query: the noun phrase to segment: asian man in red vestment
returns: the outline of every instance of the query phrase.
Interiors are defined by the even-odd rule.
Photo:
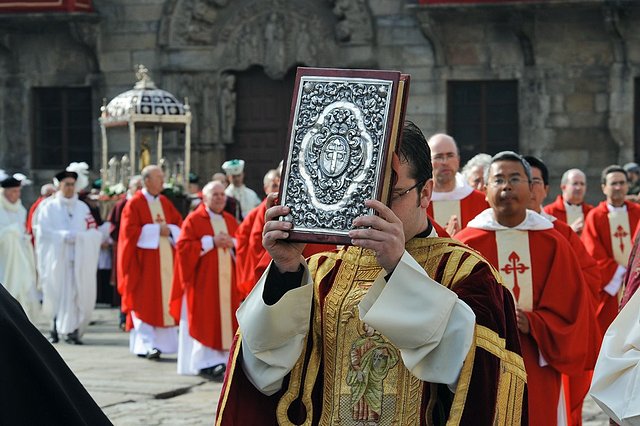
[[[593,206],[585,202],[584,199],[587,187],[585,174],[581,170],[573,168],[564,172],[561,178],[561,195],[558,195],[555,201],[545,206],[544,211],[549,214],[566,223],[579,235],[581,235],[586,216]]]
[[[531,200],[531,172],[529,164],[518,154],[508,151],[494,155],[485,180],[487,199],[491,207],[476,217],[455,237],[478,251],[500,272],[505,283],[512,293],[516,302],[518,325],[528,381],[529,425],[568,425],[569,420],[562,388],[561,374],[575,375],[583,372],[588,349],[589,315],[590,306],[579,264],[568,242],[556,231],[548,220],[527,208]]]
[[[435,134],[428,141],[431,152],[431,160],[433,169],[434,187],[431,202],[428,208],[427,213],[452,236],[461,229],[465,228],[468,222],[488,207],[484,193],[472,188],[461,173],[458,173],[460,162],[459,150],[455,141],[451,136],[444,134]]]
[[[399,425],[466,424],[485,425],[526,423],[526,380],[519,347],[514,303],[507,289],[497,281],[498,274],[476,252],[448,238],[438,238],[425,213],[432,189],[429,147],[421,131],[412,123],[405,123],[393,168],[396,173],[389,207],[373,199],[364,202],[378,214],[359,216],[349,234],[353,245],[334,251],[317,254],[306,260],[302,254],[304,245],[285,241],[292,223],[278,219],[289,214],[289,206],[272,206],[277,194],[270,194],[262,242],[273,260],[237,313],[240,326],[219,404],[217,425],[334,424],[390,424],[392,419]]]
[[[585,371],[581,374],[573,376],[563,375],[563,384],[565,388],[572,426],[582,426],[582,409],[583,401],[590,387],[592,371],[595,365],[601,340],[595,312],[598,303],[600,283],[600,271],[595,260],[590,256],[576,232],[566,223],[549,214],[542,210],[541,206],[549,191],[549,172],[543,161],[536,157],[530,156],[524,156],[525,160],[531,165],[532,181],[532,199],[529,205],[529,209],[534,211],[546,218],[553,224],[555,230],[559,232],[570,244],[579,263],[586,287],[587,296],[590,301],[589,318],[589,335],[584,337],[590,343],[589,355],[585,359]]]
[[[607,198],[589,212],[586,218],[583,232],[581,237],[588,251],[597,262],[601,272],[601,279],[597,315],[602,337],[617,314],[619,302],[622,296],[623,288],[623,281],[631,251],[634,232],[640,219],[640,206],[636,203],[624,200],[628,190],[628,182],[626,173],[623,168],[617,165],[612,165],[604,169],[601,176],[602,190]]]
[[[173,248],[178,240],[182,218],[169,199],[161,194],[164,181],[164,174],[160,166],[150,165],[142,170],[144,188],[133,195],[123,208],[118,241],[118,289],[122,297],[122,311],[128,313],[127,328],[130,332],[130,351],[136,355],[157,361],[162,353],[175,353],[178,348],[178,336],[177,323],[169,312],[169,306],[173,275]]]
[[[204,201],[185,219],[177,246],[174,277],[171,301],[171,314],[180,324],[179,344],[177,368],[179,374],[192,375],[198,374],[211,380],[222,380],[237,324],[235,313],[241,299],[236,284],[234,253],[235,244],[234,237],[238,226],[235,218],[224,210],[226,198],[224,185],[217,181],[206,184],[202,191]]]

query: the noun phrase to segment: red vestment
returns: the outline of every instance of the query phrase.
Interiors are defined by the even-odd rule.
[[[137,317],[148,324],[160,327],[164,326],[160,263],[159,249],[140,249],[137,245],[143,225],[156,223],[152,217],[148,203],[143,192],[139,190],[124,206],[121,221],[118,243],[118,290],[122,297],[121,311],[128,313],[135,311]],[[182,218],[178,211],[166,196],[159,195],[166,223],[181,226]],[[129,321],[126,328],[131,329],[131,325]]]
[[[489,207],[484,193],[474,189],[469,195],[460,200],[460,209],[461,217],[458,218],[460,224],[460,228],[463,229],[467,226],[468,222],[474,218],[480,213]],[[427,213],[431,219],[434,217],[433,204],[438,201],[432,201],[427,208]],[[446,223],[441,223],[442,227],[446,226]]]
[[[565,223],[567,223],[567,214],[562,195],[558,195],[555,201],[545,206],[544,206],[543,210],[547,213],[555,217]],[[588,212],[595,207],[585,202],[583,202],[581,206],[585,220]]]
[[[221,303],[220,301],[218,263],[218,249],[214,248],[201,256],[202,245],[201,240],[203,236],[215,236],[208,211],[202,202],[193,212],[188,215],[181,229],[181,234],[176,247],[173,284],[171,296],[170,311],[176,322],[180,321],[183,294],[186,294],[188,313],[189,335],[204,345],[213,349],[223,350],[222,339]],[[238,328],[235,312],[240,305],[241,297],[236,285],[234,264],[231,264],[231,305],[233,332]],[[237,222],[233,216],[223,211],[222,213],[229,235],[233,238],[238,227]]]
[[[408,250],[436,281],[443,283],[473,310],[476,316],[476,324],[491,331],[497,337],[494,352],[478,347],[467,387],[459,384],[465,381],[460,379],[457,391],[465,394],[462,405],[454,409],[451,404],[453,395],[446,385],[422,382],[419,390],[410,396],[422,407],[413,425],[445,424],[450,414],[458,410],[460,425],[493,425],[497,409],[499,379],[502,372],[498,345],[515,355],[521,352],[515,321],[513,300],[507,289],[498,283],[489,265],[474,252],[449,239],[431,238],[415,238],[408,242]],[[308,382],[304,378],[293,378],[294,374],[287,375],[282,389],[270,396],[260,393],[248,379],[241,366],[242,361],[241,340],[236,336],[218,406],[216,425],[279,425],[277,417],[285,417],[294,424],[318,424],[323,411],[328,408],[323,405],[324,377],[334,365],[323,364],[323,358],[336,348],[322,329],[324,322],[312,322],[308,336],[319,335],[322,349],[318,351],[319,360],[303,352],[298,362],[304,365],[322,364],[319,376]],[[359,273],[359,258],[341,255],[350,249],[343,249],[334,253],[315,255],[323,277],[314,292],[315,299],[314,309],[319,309],[322,317],[345,315],[345,311],[325,312],[324,304],[334,295],[339,295],[347,282],[352,282]],[[303,393],[298,387],[302,384],[312,386],[308,406],[301,397],[286,401],[287,409],[279,411],[278,403],[285,402],[283,396],[288,388]],[[527,424],[527,411],[526,396],[512,408],[510,424]],[[526,391],[524,384],[514,381],[511,389],[503,389],[503,392]],[[378,271],[367,269],[368,278],[360,279],[360,283],[373,281]],[[347,300],[340,307],[353,312]],[[466,273],[452,273],[464,269]],[[341,371],[333,374],[347,375]]]
[[[531,268],[532,284],[532,311],[526,313],[530,328],[530,334],[519,333],[527,373],[529,410],[529,425],[555,425],[557,420],[557,407],[559,402],[561,383],[561,374],[578,375],[585,371],[585,361],[590,349],[588,344],[589,336],[589,311],[591,307],[579,265],[571,248],[564,238],[555,230],[522,231],[528,234],[532,265],[522,265],[527,269]],[[495,231],[468,227],[456,234],[456,238],[477,250],[495,267],[504,275],[505,265],[499,265]],[[549,365],[540,367],[540,355]]]
[[[595,312],[598,306],[600,285],[600,271],[596,261],[590,256],[579,237],[568,224],[558,219],[552,222],[553,226],[571,245],[578,260],[588,292],[592,307],[591,311],[592,317],[589,322],[590,328],[589,336],[590,350],[586,360],[585,371],[581,374],[574,376],[563,375],[563,379],[572,425],[577,426],[582,425],[582,407],[583,401],[590,387],[592,373],[600,348],[601,338]]]
[[[610,226],[608,216],[607,202],[603,201],[590,211],[586,218],[581,238],[589,254],[597,261],[601,276],[599,292],[599,302],[597,313],[601,336],[602,337],[609,326],[618,313],[618,299],[603,290],[606,285],[611,281],[618,266],[613,253]],[[633,234],[640,219],[640,207],[636,204],[625,201],[629,220],[630,229]]]
[[[251,236],[254,223],[262,216],[261,224],[264,224],[264,214],[266,210],[266,199],[259,205],[250,211],[239,226],[236,235],[236,277],[239,289],[245,297],[251,290],[256,281],[254,279],[254,269],[264,253],[262,246],[261,237],[259,246],[251,246]]]

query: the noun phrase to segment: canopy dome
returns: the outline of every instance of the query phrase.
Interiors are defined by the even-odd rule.
[[[139,65],[136,74],[138,80],[133,89],[119,94],[107,104],[101,119],[105,125],[116,125],[127,121],[135,115],[134,121],[182,121],[188,109],[170,92],[157,88],[155,84],[151,79],[146,67]]]

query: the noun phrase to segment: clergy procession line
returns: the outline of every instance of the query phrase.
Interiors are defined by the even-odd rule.
[[[377,214],[355,219],[351,246],[289,244],[285,239],[292,225],[285,219],[292,207],[275,205],[281,169],[269,170],[264,179],[265,200],[244,185],[244,160],[228,160],[202,189],[192,188],[191,211],[185,219],[164,194],[164,172],[153,164],[129,179],[129,190],[104,219],[85,191],[89,183],[87,164],[73,163],[54,177],[27,213],[20,200],[20,187],[31,183],[22,175],[0,173],[0,280],[32,320],[41,312],[51,320],[50,343],[81,344],[105,273],[109,269],[121,303],[121,327],[129,332],[130,353],[153,361],[177,352],[177,372],[224,382],[216,424],[327,424],[341,419],[350,424],[488,424],[582,425],[582,403],[593,383],[593,396],[617,424],[640,422],[640,401],[624,403],[637,390],[638,349],[621,349],[626,336],[639,336],[637,321],[638,243],[640,168],[635,162],[603,169],[600,183],[605,200],[595,207],[586,203],[586,176],[576,167],[563,173],[558,199],[542,207],[549,190],[549,173],[542,159],[506,151],[494,155],[478,154],[460,170],[460,154],[454,138],[439,133],[426,140],[418,127],[407,121],[393,168],[395,177],[389,207],[375,200],[366,202]],[[620,299],[630,306],[618,316]]]

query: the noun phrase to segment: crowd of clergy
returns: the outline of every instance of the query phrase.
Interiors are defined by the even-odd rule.
[[[113,270],[111,281],[121,298],[122,328],[130,333],[130,352],[153,361],[165,354],[177,354],[178,374],[200,375],[216,381],[223,379],[238,323],[235,314],[271,260],[262,245],[267,203],[244,184],[244,160],[230,160],[200,189],[192,178],[191,210],[185,219],[165,195],[163,169],[152,164],[130,179],[128,192],[110,211],[107,217],[101,218],[94,205],[78,196],[88,185],[86,163],[73,163],[54,177],[52,184],[43,185],[40,197],[27,212],[20,199],[20,188],[31,183],[24,175],[0,173],[0,280],[32,319],[44,314],[51,322],[50,341],[81,345],[96,299],[100,270]],[[594,371],[603,342],[622,350],[620,340],[609,344],[605,332],[618,317],[621,298],[634,301],[635,311],[626,321],[637,322],[640,300],[629,293],[636,287],[623,284],[635,280],[640,270],[627,267],[634,260],[636,236],[640,219],[640,167],[635,163],[609,166],[602,171],[600,188],[591,191],[591,199],[604,198],[596,207],[586,203],[587,179],[579,168],[569,168],[561,177],[560,196],[543,206],[549,191],[549,173],[543,159],[505,151],[494,156],[480,153],[460,168],[460,154],[454,138],[442,133],[429,137],[434,186],[427,212],[439,236],[457,240],[476,250],[495,268],[515,302],[518,334],[527,375],[528,420],[531,425],[582,425],[582,403],[594,381],[594,397],[612,419],[620,424],[630,415],[639,415],[640,400],[624,404],[625,385],[621,385],[608,403],[614,371]],[[279,191],[280,169],[272,169],[264,175],[264,194]],[[304,256],[336,248],[329,245],[306,245]],[[629,355],[605,353],[605,346],[601,352],[614,360],[598,361],[604,368]]]

